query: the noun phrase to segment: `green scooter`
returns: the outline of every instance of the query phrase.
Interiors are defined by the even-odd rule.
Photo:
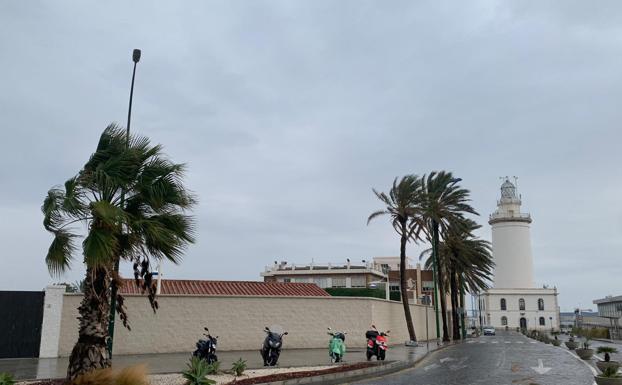
[[[344,355],[346,351],[345,340],[345,332],[332,332],[330,326],[328,329],[328,333],[331,337],[329,344],[329,354],[331,363],[335,363],[342,362]]]

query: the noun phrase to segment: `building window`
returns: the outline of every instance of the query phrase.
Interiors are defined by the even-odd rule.
[[[545,326],[545,319],[544,317],[540,317],[539,320],[539,325],[541,326]]]
[[[336,277],[332,278],[332,287],[335,288],[345,288],[346,286],[346,281],[345,277]]]
[[[522,298],[520,298],[519,301],[519,310],[520,310],[524,311],[525,309],[525,300]]]
[[[508,317],[504,316],[502,317],[501,318],[501,325],[503,326],[507,326],[508,322],[507,324],[507,318]]]
[[[295,277],[297,278],[293,278],[293,282],[298,283],[309,283],[309,279],[307,278]]]
[[[366,281],[365,276],[353,276],[351,279],[351,287],[353,288],[357,288],[366,287]]]
[[[284,277],[283,282],[288,283],[292,282],[291,281],[291,278],[285,278]]]
[[[400,286],[398,285],[392,285],[388,286],[390,287],[390,292],[400,292]]]
[[[507,310],[506,303],[506,302],[505,298],[501,298],[500,303],[501,310]]]
[[[328,286],[328,279],[326,278],[314,278],[314,283],[321,288],[327,288]]]
[[[427,291],[433,291],[434,287],[434,282],[432,281],[422,281],[422,290]]]
[[[544,309],[544,302],[542,298],[541,298],[539,299],[538,300],[538,310],[543,311]]]

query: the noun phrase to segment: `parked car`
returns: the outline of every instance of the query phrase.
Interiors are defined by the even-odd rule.
[[[483,332],[484,336],[489,335],[496,335],[496,331],[494,327],[492,326],[484,326],[483,328]]]

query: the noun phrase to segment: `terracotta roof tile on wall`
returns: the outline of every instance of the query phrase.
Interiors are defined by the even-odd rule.
[[[191,280],[163,280],[161,282],[161,295],[213,295],[218,296],[222,295],[241,296],[285,296],[308,297],[323,297],[330,296],[328,293],[313,283],[290,283],[270,282],[248,281],[213,281]],[[142,294],[141,290],[132,279],[124,279],[124,285],[120,290],[122,294]]]

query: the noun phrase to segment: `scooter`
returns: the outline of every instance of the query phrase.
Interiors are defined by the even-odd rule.
[[[376,356],[378,360],[385,360],[386,356],[386,351],[388,350],[387,337],[390,332],[388,329],[386,332],[379,332],[375,325],[371,325],[373,330],[366,331],[367,345],[366,356],[368,361],[370,361],[372,356]]]
[[[209,328],[203,328],[207,333],[202,334],[207,338],[201,339],[196,343],[196,349],[192,355],[200,358],[204,360],[209,364],[213,363],[217,361],[216,349],[218,336],[214,337],[209,334]]]
[[[330,326],[328,329],[328,334],[332,337],[329,342],[329,355],[332,363],[342,362],[346,350],[345,341],[345,332],[332,332]]]
[[[261,348],[260,352],[263,359],[264,366],[274,366],[277,364],[280,354],[282,346],[282,337],[288,334],[288,332],[281,333],[273,332],[267,327],[263,330],[267,333],[266,337]]]

